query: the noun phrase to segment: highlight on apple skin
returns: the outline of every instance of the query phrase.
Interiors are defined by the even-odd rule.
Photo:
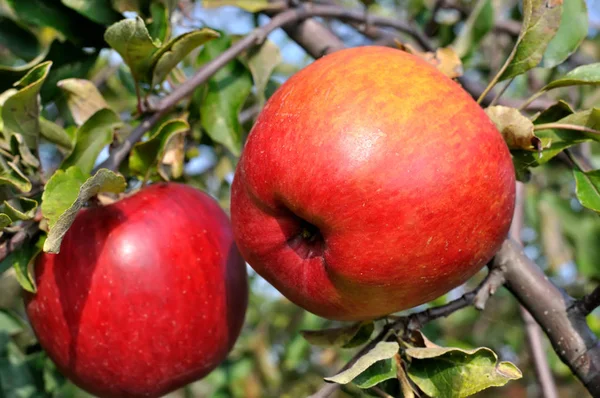
[[[400,50],[373,46],[366,46],[339,51],[315,61],[285,82],[266,104],[250,134],[236,171],[232,189],[231,211],[234,236],[243,256],[255,270],[291,301],[311,312],[326,318],[340,320],[372,319],[419,305],[434,299],[465,282],[486,264],[499,248],[509,230],[515,202],[515,175],[509,151],[501,135],[477,103],[455,82],[421,59]]]
[[[41,345],[63,374],[84,390],[103,398],[144,398],[159,397],[203,377],[222,362],[236,341],[244,321],[248,297],[247,278],[245,264],[235,245],[228,217],[214,200],[206,194],[186,185],[171,183],[157,183],[113,204],[81,211],[63,239],[60,254],[41,253],[36,260],[35,273],[38,293],[26,295],[26,311]]]

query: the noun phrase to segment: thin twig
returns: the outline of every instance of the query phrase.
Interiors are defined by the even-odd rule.
[[[587,295],[576,301],[573,305],[573,309],[583,316],[587,316],[598,307],[600,306],[600,286],[597,286],[591,293]]]
[[[485,307],[485,303],[488,299],[504,281],[502,270],[499,268],[495,269],[490,266],[490,271],[484,280],[474,289],[466,293],[459,298],[441,306],[433,307],[417,313],[412,314],[407,317],[398,319],[393,325],[396,330],[400,329],[405,325],[406,332],[410,332],[421,329],[425,324],[434,320],[448,316],[460,309],[473,305],[477,302],[477,308],[481,310]],[[486,292],[482,296],[480,292]]]

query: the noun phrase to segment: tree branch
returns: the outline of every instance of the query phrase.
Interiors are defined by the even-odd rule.
[[[521,305],[519,305],[520,314],[523,321],[530,353],[534,365],[538,383],[544,398],[558,398],[558,394],[555,382],[551,371],[543,342],[542,332],[539,326],[529,312]],[[516,186],[516,197],[515,210],[510,231],[510,235],[516,242],[520,242],[520,233],[524,225],[525,192],[523,183],[517,181]]]
[[[192,94],[195,89],[205,82],[221,68],[247,49],[262,43],[269,33],[280,27],[285,27],[292,23],[316,16],[336,18],[343,20],[365,22],[365,14],[361,11],[350,10],[337,6],[306,4],[301,7],[284,11],[276,15],[266,24],[254,30],[197,71],[191,78],[174,90],[159,103],[152,115],[146,117],[110,155],[105,161],[95,169],[106,168],[112,170],[116,170],[131,150],[134,144],[164,116],[182,100]],[[324,50],[322,45],[318,51],[307,44],[324,40],[322,27],[312,22],[302,28],[290,28],[292,33],[301,42],[305,42],[306,46],[312,50],[308,53],[315,54]],[[428,39],[408,24],[398,20],[375,16],[369,17],[369,23],[381,26],[388,26],[412,35],[422,44],[426,44]],[[331,49],[338,49],[340,45],[339,39],[335,38],[335,45]],[[321,32],[321,36],[312,37],[316,30]],[[327,34],[328,41],[333,43],[332,34]]]
[[[580,315],[584,317],[588,315],[598,307],[600,306],[600,286],[597,286],[591,293],[583,297],[575,302],[572,307],[571,311]]]
[[[506,240],[494,260],[494,265],[503,269],[506,280],[506,286],[511,292],[529,312],[546,333],[555,351],[561,359],[579,379],[593,396],[600,396],[600,345],[597,338],[589,327],[584,316],[579,312],[574,304],[574,300],[553,284],[536,265],[524,254],[521,246],[512,240]]]

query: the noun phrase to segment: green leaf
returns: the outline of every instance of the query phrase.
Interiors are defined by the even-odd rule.
[[[33,60],[42,50],[36,36],[30,31],[16,22],[3,16],[0,16],[0,46],[3,46],[16,56],[24,60],[29,61]]]
[[[213,8],[217,8],[225,6],[234,6],[242,9],[249,12],[253,13],[257,13],[259,12],[278,8],[277,4],[272,3],[267,0],[202,0],[202,6],[208,9]]]
[[[340,384],[347,384],[364,372],[376,362],[392,358],[399,350],[399,344],[396,342],[379,342],[376,346],[360,358],[349,368],[331,377],[325,378],[326,381],[334,382]]]
[[[265,90],[270,77],[273,71],[282,61],[279,47],[270,40],[266,40],[262,45],[247,51],[240,57],[251,72],[256,90],[258,101],[261,106],[265,101]]]
[[[351,381],[361,389],[368,389],[384,381],[391,379],[395,379],[397,376],[397,371],[395,359],[387,359],[376,362]]]
[[[133,148],[129,160],[129,167],[131,172],[143,178],[148,175],[151,171],[156,171],[156,166],[164,157],[167,144],[173,139],[175,135],[182,134],[189,130],[189,125],[185,120],[177,119],[167,121],[161,125],[155,134],[151,138],[144,142],[137,143]]]
[[[78,13],[95,22],[104,25],[109,25],[123,18],[122,16],[113,9],[107,0],[60,0],[64,5],[78,12]]]
[[[96,87],[91,81],[83,79],[72,78],[58,81],[57,86],[62,89],[66,97],[68,106],[74,121],[77,125],[81,125],[99,110],[109,107],[104,99]]]
[[[41,116],[39,121],[40,127],[41,136],[51,142],[56,144],[65,149],[70,150],[72,149],[74,143],[72,138],[62,127],[51,121],[49,121],[42,117]]]
[[[0,397],[7,398],[40,398],[30,367],[27,365],[25,356],[21,352],[18,347],[10,338],[6,333],[0,332]]]
[[[107,43],[120,54],[124,61],[129,67],[133,76],[136,81],[145,81],[151,69],[152,63],[152,57],[158,50],[160,46],[160,42],[153,40],[148,31],[142,19],[139,16],[134,19],[126,19],[118,22],[112,25],[107,29],[104,37]]]
[[[596,170],[584,172],[575,167],[573,171],[575,177],[576,185],[576,194],[582,205],[588,208],[600,213],[600,170]]]
[[[600,63],[592,63],[594,64],[583,65],[572,70],[562,77],[551,82],[542,89],[544,91],[560,87],[579,85],[596,85],[600,84]]]
[[[518,109],[504,106],[490,106],[484,110],[488,116],[496,126],[502,135],[507,145],[511,149],[520,149],[532,151],[537,151],[541,149],[541,142],[539,138],[534,135],[534,126],[530,119],[522,115]]]
[[[585,0],[568,0],[563,2],[560,25],[556,34],[547,47],[543,57],[541,66],[548,68],[554,67],[562,63],[573,53],[574,53],[586,37],[588,33],[588,14]]]
[[[24,290],[33,293],[37,290],[33,273],[33,264],[36,257],[42,249],[38,245],[28,244],[12,252],[5,260],[11,264],[15,271],[16,279]]]
[[[154,39],[163,42],[167,40],[171,34],[171,30],[169,16],[169,11],[165,5],[165,4],[159,1],[153,1],[150,6],[150,10],[152,22],[149,24],[147,26],[150,36]]]
[[[151,81],[153,86],[161,83],[178,63],[193,50],[198,47],[209,41],[219,37],[219,33],[213,30],[206,28],[186,33],[175,38],[162,47],[152,56],[152,74]]]
[[[38,158],[34,156],[30,149],[27,145],[24,138],[21,134],[13,134],[10,139],[10,143],[11,153],[18,154],[21,158],[23,164],[37,168],[40,164]]]
[[[75,219],[76,215],[88,200],[101,192],[119,193],[124,191],[126,187],[125,178],[107,169],[101,169],[93,176],[84,181],[85,175],[76,167],[72,167],[65,172],[60,170],[54,174],[46,186],[42,199],[42,211],[45,217],[48,218],[50,231],[43,247],[44,252],[56,253],[60,252],[60,245],[64,236]]]
[[[563,129],[546,129],[542,130],[536,130],[537,137],[541,140],[541,144],[544,149],[539,154],[535,153],[522,151],[513,151],[513,156],[520,166],[525,167],[535,167],[547,162],[565,149],[577,144],[588,141],[600,141],[600,135],[592,133]],[[582,126],[591,128],[596,130],[600,129],[600,108],[594,108],[592,109],[578,112],[559,119],[556,123]],[[535,121],[536,126],[543,119],[548,116],[543,113]],[[551,111],[556,113],[559,109],[555,107]],[[562,112],[567,112],[563,107]]]
[[[536,124],[550,123],[555,122],[572,114],[575,112],[571,106],[567,102],[560,100],[554,104],[547,108],[536,116],[532,121]]]
[[[41,209],[43,215],[48,221],[49,228],[52,229],[60,216],[76,201],[81,187],[85,182],[87,178],[86,174],[81,171],[78,167],[71,167],[65,171],[61,170],[57,170],[46,184],[42,199]]]
[[[4,310],[0,310],[0,331],[7,334],[11,336],[20,333],[23,329],[23,323],[16,317]]]
[[[7,0],[9,4],[21,21],[29,25],[33,25],[42,28],[50,28],[58,34],[61,41],[67,38],[78,46],[97,45],[102,34],[103,27],[90,21],[75,11],[65,6],[58,0]]]
[[[78,130],[76,134],[76,141],[75,146],[71,154],[65,159],[61,165],[61,169],[65,170],[73,166],[78,166],[83,172],[87,174],[91,172],[99,154],[104,147],[112,142],[114,130],[123,124],[115,112],[109,109],[101,109],[89,118]]]
[[[494,23],[494,10],[492,0],[479,0],[473,9],[456,39],[452,47],[460,58],[464,58],[470,55],[476,49],[483,38],[493,27]]]
[[[370,321],[368,322],[358,322],[344,327],[310,331],[300,331],[301,334],[310,344],[325,347],[339,347],[350,348],[360,345],[369,339],[374,329],[374,323]]]
[[[207,92],[200,106],[201,122],[202,126],[212,140],[223,145],[237,157],[241,152],[243,131],[238,119],[240,109],[251,91],[252,87],[251,75],[239,60],[232,60],[218,71],[207,83],[206,88]],[[226,35],[212,41],[205,45],[198,58],[201,63],[205,63],[219,55],[231,46],[231,38]]]
[[[20,169],[18,165],[14,164],[13,162],[9,162],[1,161],[0,166],[2,169],[0,172],[0,185],[8,184],[14,187],[24,193],[31,191],[32,185],[30,181]]]
[[[8,226],[12,223],[12,220],[8,215],[0,213],[0,230],[1,230]],[[0,268],[1,270],[1,266]]]
[[[548,44],[551,41],[559,27],[561,18],[562,6],[562,0],[523,0],[523,24],[515,47],[511,56],[514,54],[509,65],[502,75],[500,80],[504,80],[524,73],[538,65],[542,58]]]
[[[19,220],[28,220],[32,219],[35,215],[38,205],[37,201],[23,197],[19,197],[21,198],[16,198],[9,201],[5,201],[0,207],[0,212],[3,213],[9,217],[14,221]]]
[[[41,87],[49,72],[52,62],[48,61],[38,65],[32,69],[20,80],[14,85],[20,90],[6,100],[2,108],[2,118],[4,125],[4,136],[8,142],[12,134],[20,134],[24,139],[25,144],[30,148],[37,148],[40,131],[39,120],[40,109],[38,96]]]
[[[464,350],[456,348],[436,347],[426,348],[412,347],[405,350],[406,355],[412,359],[407,372],[410,378],[427,396],[445,398],[459,398],[468,396],[493,386],[504,386],[508,381],[522,378],[522,373],[516,366],[509,362],[499,362],[495,353],[487,348],[479,348],[471,350]]]

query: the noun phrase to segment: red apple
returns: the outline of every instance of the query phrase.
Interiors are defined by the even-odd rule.
[[[41,345],[63,374],[83,389],[100,397],[113,398],[159,397],[204,376],[224,360],[237,338],[243,323],[247,304],[247,282],[245,264],[234,243],[228,218],[216,202],[206,194],[186,185],[160,183],[145,188],[133,195],[111,205],[81,211],[63,240],[59,254],[41,254],[36,261],[35,274],[37,293],[26,297],[27,314]]]
[[[249,136],[233,182],[231,208],[234,236],[244,258],[257,272],[294,303],[320,316],[341,320],[371,319],[428,302],[463,283],[489,261],[506,237],[512,217],[515,195],[515,176],[510,154],[499,132],[476,102],[455,82],[421,59],[400,50],[373,46],[343,50],[321,58],[291,77],[267,102]]]

